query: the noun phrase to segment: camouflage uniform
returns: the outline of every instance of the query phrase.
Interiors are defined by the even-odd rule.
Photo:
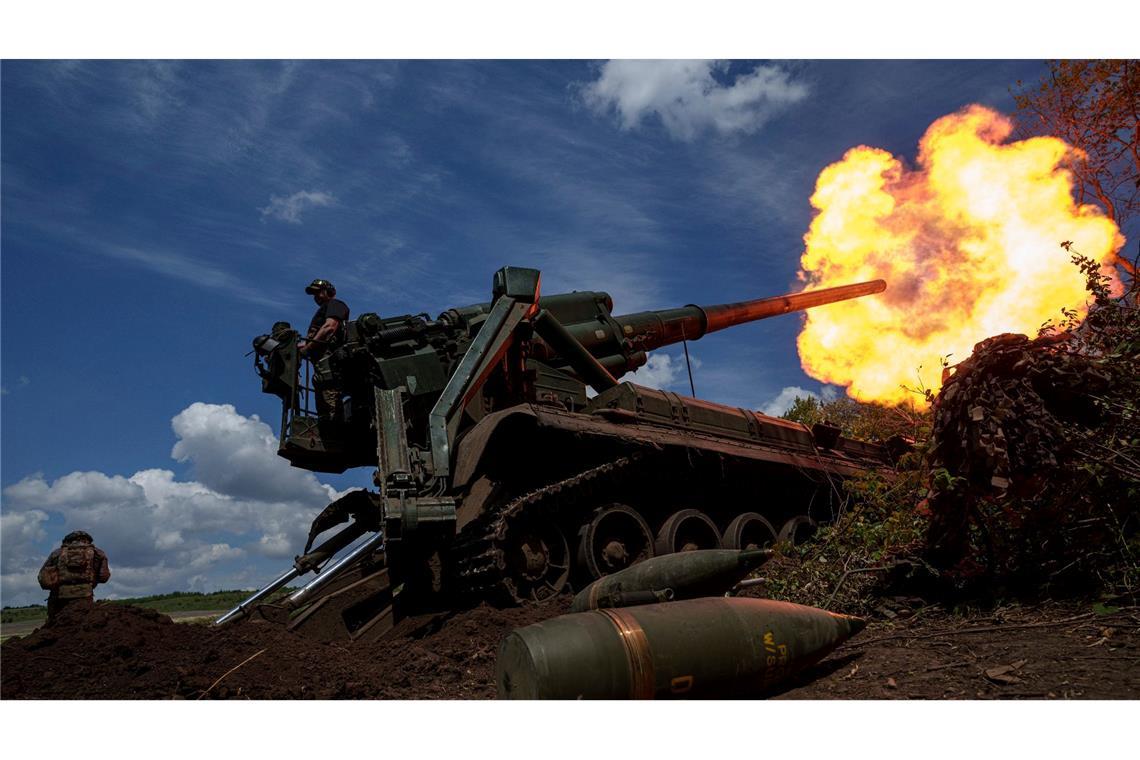
[[[93,591],[95,585],[106,582],[110,578],[109,564],[106,554],[94,545],[90,535],[82,531],[76,531],[65,537],[60,548],[51,553],[41,569],[38,578],[41,588],[49,591],[47,610],[49,622],[55,618],[63,608],[70,606],[89,606],[94,604]]]
[[[350,315],[350,309],[344,302],[333,297],[337,291],[330,281],[316,279],[306,289],[306,293],[313,294],[324,291],[328,300],[319,306],[311,321],[306,337],[313,338],[329,318],[336,319],[339,323],[336,332],[326,340],[325,345],[317,345],[307,354],[314,367],[313,383],[318,416],[322,419],[341,421],[343,413],[341,379],[331,367],[328,360],[330,354],[335,347],[344,343],[346,335],[346,324]]]
[[[312,382],[317,413],[320,420],[343,421],[343,401],[342,378],[340,374],[332,369],[330,350],[318,351],[312,353],[313,365]]]

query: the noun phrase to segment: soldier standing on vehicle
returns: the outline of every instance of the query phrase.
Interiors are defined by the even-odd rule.
[[[60,547],[51,553],[41,569],[38,578],[41,588],[50,591],[47,608],[49,622],[53,620],[63,608],[70,606],[90,606],[94,604],[93,591],[95,585],[108,581],[110,577],[108,558],[104,552],[94,545],[91,535],[83,531],[75,531],[65,536]]]
[[[306,339],[300,346],[300,353],[310,359],[316,369],[313,380],[318,414],[322,419],[339,419],[341,415],[341,394],[339,383],[326,359],[332,350],[344,342],[347,330],[346,325],[349,318],[349,307],[342,301],[335,298],[336,290],[330,281],[315,278],[304,290],[312,296],[318,307],[310,324]]]

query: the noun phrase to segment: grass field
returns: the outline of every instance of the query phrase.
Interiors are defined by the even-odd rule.
[[[176,592],[167,594],[126,599],[106,600],[115,604],[127,604],[152,609],[164,613],[168,613],[195,610],[215,610],[230,609],[252,593],[252,590],[225,590],[206,594],[193,592]],[[21,607],[4,607],[0,612],[0,623],[13,623],[42,620],[46,618],[46,605],[32,605]],[[295,590],[290,587],[277,592],[278,596]]]

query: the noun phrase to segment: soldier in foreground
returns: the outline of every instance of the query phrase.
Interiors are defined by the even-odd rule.
[[[108,581],[110,577],[108,558],[104,552],[94,545],[91,535],[83,531],[75,531],[65,536],[60,547],[51,553],[41,569],[38,578],[41,588],[50,591],[47,608],[50,623],[65,606],[90,606],[94,604],[93,591],[95,585]]]

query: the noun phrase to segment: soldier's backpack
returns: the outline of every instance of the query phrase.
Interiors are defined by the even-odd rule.
[[[41,569],[38,576],[39,585],[42,589],[49,590],[56,590],[59,586],[59,570],[55,563],[50,564],[46,563]]]
[[[62,547],[57,566],[59,570],[59,585],[95,583],[94,572],[95,547],[90,544],[67,544]]]

